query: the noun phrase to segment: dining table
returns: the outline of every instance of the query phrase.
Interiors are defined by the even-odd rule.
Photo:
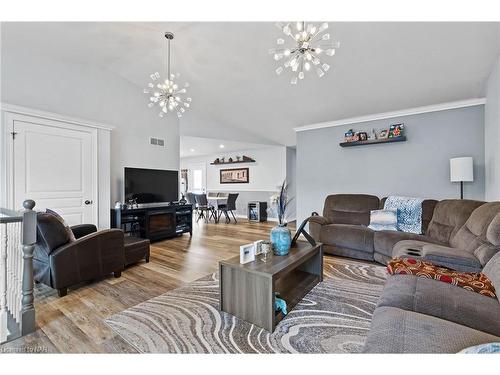
[[[228,197],[208,196],[207,201],[209,205],[210,206],[214,207],[215,213],[215,222],[217,223],[219,222],[218,209],[219,206],[226,205]]]

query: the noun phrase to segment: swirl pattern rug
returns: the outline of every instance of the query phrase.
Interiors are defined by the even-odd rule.
[[[154,298],[108,318],[105,322],[126,341],[142,353],[359,353],[369,329],[372,315],[381,292],[386,275],[385,267],[376,265],[336,258],[334,264],[325,267],[324,280],[311,290],[295,308],[281,321],[272,334],[258,327],[223,312],[219,311],[219,289],[217,274],[209,275],[187,285]]]

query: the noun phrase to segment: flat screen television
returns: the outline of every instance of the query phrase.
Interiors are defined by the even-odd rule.
[[[179,200],[179,171],[148,169],[125,167],[124,175],[125,195],[125,201],[132,199],[137,199],[137,203],[148,203],[173,202]]]

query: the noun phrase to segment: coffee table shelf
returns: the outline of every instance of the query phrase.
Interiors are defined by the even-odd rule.
[[[286,301],[289,313],[296,305],[313,287],[323,279],[323,256],[321,243],[313,246],[306,242],[297,242],[296,246],[292,248],[288,256],[271,256],[267,263],[258,258],[253,262],[242,265],[239,261],[239,256],[219,262],[220,288],[220,306],[221,310],[254,324],[271,332],[284,316],[274,312],[275,292],[279,293],[280,297]]]

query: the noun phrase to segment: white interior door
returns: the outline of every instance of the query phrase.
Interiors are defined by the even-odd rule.
[[[55,122],[59,126],[53,126],[45,120],[37,121],[36,117],[30,118],[13,118],[11,122],[14,135],[12,142],[12,159],[13,203],[15,208],[22,207],[22,201],[28,198],[36,201],[36,210],[43,210],[49,208],[59,213],[69,225],[84,223],[96,223],[97,219],[96,210],[97,205],[94,184],[93,140],[92,133],[85,129],[66,128]]]
[[[206,193],[206,163],[197,163],[195,164],[190,164],[188,167],[188,191],[195,193]]]

